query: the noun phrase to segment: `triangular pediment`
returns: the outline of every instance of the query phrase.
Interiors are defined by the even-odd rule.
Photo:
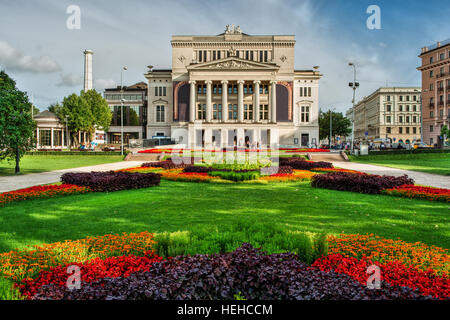
[[[235,57],[230,57],[226,58],[197,64],[192,64],[187,67],[188,70],[194,70],[192,71],[200,70],[204,71],[209,70],[244,70],[248,69],[253,70],[274,71],[279,70],[279,66],[273,63],[265,63],[252,61],[239,58]]]

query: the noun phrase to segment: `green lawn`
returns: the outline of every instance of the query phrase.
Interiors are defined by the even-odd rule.
[[[355,162],[371,164],[403,169],[443,175],[450,175],[450,153],[425,153],[421,154],[405,154],[383,155],[374,155],[354,157],[355,156],[349,156],[350,160]]]
[[[67,239],[74,239],[110,233],[150,231],[155,232],[186,230],[201,226],[227,225],[243,219],[250,221],[272,223],[291,230],[336,233],[373,233],[380,236],[394,239],[398,237],[405,241],[412,242],[418,241],[450,249],[449,204],[377,195],[368,195],[346,192],[311,188],[309,183],[280,183],[264,185],[254,184],[220,184],[171,182],[162,180],[161,186],[145,189],[124,191],[109,193],[96,193],[59,198],[28,201],[8,205],[0,209],[0,252],[35,244],[49,243]]]
[[[123,157],[119,155],[57,155],[53,156],[41,155],[25,155],[21,160],[20,165],[22,174],[36,173],[57,170],[81,167],[122,161]],[[0,176],[14,175],[15,163],[6,161],[0,161]]]

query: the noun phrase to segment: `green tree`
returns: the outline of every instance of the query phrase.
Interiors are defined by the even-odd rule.
[[[94,89],[84,92],[80,93],[81,98],[85,99],[89,106],[91,111],[92,117],[92,124],[91,122],[92,127],[90,132],[94,132],[95,128],[103,129],[103,130],[107,131],[111,123],[112,118],[112,114],[108,105],[107,101]]]
[[[79,146],[78,135],[79,131],[90,131],[92,127],[92,120],[93,116],[89,105],[86,100],[75,94],[71,94],[70,96],[64,98],[61,108],[59,112],[58,116],[63,122],[67,117],[67,126],[73,141],[76,146]]]
[[[347,118],[341,113],[335,112],[331,112],[332,128],[332,138],[336,136],[348,136],[351,132],[351,121]],[[319,115],[319,139],[321,140],[329,137],[330,133],[330,112],[323,112],[321,111]]]
[[[8,76],[4,71],[0,71],[0,160],[8,159],[16,161],[15,172],[16,174],[20,173],[20,159],[26,151],[32,148],[35,142],[34,133],[36,126],[31,114],[32,104],[29,102],[28,97],[25,93],[17,89],[15,81]]]
[[[445,144],[448,138],[450,131],[446,125],[442,125],[444,126],[441,129],[440,136],[441,134],[444,144]]]
[[[60,118],[62,117],[60,117],[61,113],[61,110],[62,106],[58,103],[57,102],[52,104],[48,107],[48,111],[52,112],[53,113],[59,117]],[[64,120],[65,119],[60,119],[62,120]]]

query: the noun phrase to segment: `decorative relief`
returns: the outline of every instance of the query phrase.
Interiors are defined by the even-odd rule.
[[[236,28],[234,24],[233,25],[229,26],[231,25],[226,25],[225,34],[229,35],[230,34],[242,34],[242,32],[239,25]]]
[[[247,69],[252,68],[254,67],[245,62],[243,62],[231,60],[232,61],[227,61],[219,63],[212,65],[209,66],[209,68],[226,69]]]
[[[186,59],[186,57],[182,55],[183,56],[181,56],[178,58],[180,62],[184,63],[184,62]]]
[[[280,60],[284,63],[287,59],[287,58],[284,54],[281,58],[280,56]]]

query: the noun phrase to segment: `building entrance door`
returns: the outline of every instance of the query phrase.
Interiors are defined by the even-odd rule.
[[[308,146],[309,140],[309,134],[302,134],[301,137],[301,146],[306,147]]]

